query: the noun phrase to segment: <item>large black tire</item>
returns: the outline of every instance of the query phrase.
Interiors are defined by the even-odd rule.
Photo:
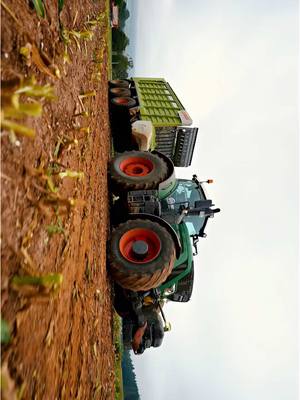
[[[114,106],[124,108],[131,108],[135,106],[136,105],[136,101],[133,98],[129,97],[113,97],[111,100],[111,102]]]
[[[131,97],[131,91],[129,89],[120,87],[112,87],[109,92],[112,98],[113,97]]]
[[[192,264],[192,267],[190,272],[183,278],[177,283],[177,288],[175,293],[169,296],[168,297],[169,300],[177,302],[188,302],[192,296],[194,280],[194,264]]]
[[[153,189],[157,189],[160,182],[163,182],[167,177],[168,172],[167,163],[158,156],[149,152],[133,151],[118,154],[111,162],[110,167],[110,173],[112,181],[113,190],[119,191],[130,190]]]
[[[148,306],[143,309],[143,312],[147,321],[147,326],[142,343],[138,351],[139,354],[143,353],[145,349],[152,347],[159,347],[162,343],[164,336],[164,327],[162,319],[160,315],[156,311],[151,309],[147,310]],[[130,318],[124,317],[122,323],[122,334],[124,350],[125,349],[129,350],[132,349],[132,341],[135,333],[138,328],[137,324]]]
[[[134,291],[146,291],[159,286],[165,281],[172,271],[175,259],[175,246],[172,238],[168,231],[157,223],[147,220],[136,219],[127,221],[121,224],[113,230],[110,245],[110,253],[109,257],[111,274],[116,283],[122,287]],[[144,259],[138,258],[133,251],[133,244],[142,240],[148,244],[148,251]]]
[[[131,317],[135,315],[132,308],[132,304],[131,302],[125,294],[124,289],[117,284],[115,281],[114,288],[114,307],[116,312],[123,318],[127,318],[128,319],[131,315]]]
[[[109,81],[109,85],[112,87],[117,87],[128,88],[129,86],[129,82],[126,80],[119,79],[116,79]]]

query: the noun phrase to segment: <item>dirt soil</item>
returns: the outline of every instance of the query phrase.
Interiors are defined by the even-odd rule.
[[[110,157],[110,138],[107,88],[108,64],[107,34],[109,29],[107,3],[103,0],[95,2],[80,0],[66,1],[59,18],[57,1],[44,1],[46,8],[46,18],[39,18],[29,2],[4,0],[14,16],[2,5],[1,44],[1,80],[5,81],[35,76],[38,84],[51,84],[54,88],[56,100],[37,99],[43,106],[43,115],[37,118],[28,117],[20,123],[35,129],[35,139],[19,136],[15,139],[4,129],[1,134],[1,211],[2,231],[1,236],[2,260],[1,300],[2,316],[11,328],[11,342],[2,348],[1,362],[7,384],[13,391],[6,397],[12,399],[16,394],[23,399],[114,399],[114,354],[112,324],[113,312],[111,283],[107,274],[106,261],[106,243],[109,232],[109,221],[107,175],[107,164]],[[62,274],[63,280],[59,287],[22,287],[11,284],[14,275],[42,275],[50,273]],[[67,48],[70,61],[64,63],[64,44],[60,34],[61,27],[78,32],[94,26],[91,40],[71,38]],[[43,69],[20,55],[20,48],[28,43],[37,47],[47,68]],[[56,173],[68,170],[85,173],[82,179],[68,177],[61,179]],[[80,99],[78,95],[96,90],[96,95]],[[50,76],[57,68],[60,72],[60,79]],[[86,25],[86,20],[97,20],[97,24]],[[89,116],[74,116],[86,110]],[[24,96],[24,102],[32,101]]]

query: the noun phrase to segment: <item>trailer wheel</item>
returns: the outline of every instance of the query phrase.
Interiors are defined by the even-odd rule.
[[[119,107],[126,108],[130,108],[135,106],[136,104],[136,102],[133,98],[129,97],[115,97],[111,99],[111,103],[116,106]]]
[[[114,87],[109,90],[111,97],[130,97],[131,95],[131,93],[129,89],[120,87]]]
[[[130,151],[128,152],[120,153],[111,161],[110,170],[111,177],[114,189],[118,192],[126,190],[154,189],[158,187],[158,184],[166,179],[168,172],[167,165],[164,160],[152,153],[139,151]]]
[[[134,291],[145,291],[157,287],[165,281],[172,271],[175,259],[175,246],[172,238],[165,228],[162,227],[157,223],[147,220],[138,219],[126,221],[113,230],[110,247],[110,269],[112,277],[119,286]]]
[[[113,87],[119,87],[128,88],[129,86],[129,82],[127,80],[115,79],[110,81],[109,82],[110,86]]]

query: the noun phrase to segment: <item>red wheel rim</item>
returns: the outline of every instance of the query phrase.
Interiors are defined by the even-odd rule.
[[[129,176],[137,177],[144,176],[148,175],[153,169],[153,162],[148,159],[141,157],[130,157],[120,163],[120,170],[124,173]]]
[[[116,97],[115,99],[114,97],[114,102],[118,104],[127,104],[129,103],[129,99],[124,97]]]
[[[141,228],[135,228],[137,229],[132,229],[123,234],[119,242],[119,249],[123,257],[130,262],[140,264],[142,264],[153,261],[159,254],[161,250],[161,242],[158,235],[154,232],[149,229]],[[133,251],[133,244],[137,241],[143,241],[147,243],[148,247],[148,251],[145,257],[141,260],[137,257]]]

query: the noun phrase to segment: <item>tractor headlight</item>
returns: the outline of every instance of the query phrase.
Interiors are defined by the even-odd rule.
[[[176,289],[175,283],[174,285],[169,288],[166,288],[164,291],[164,295],[167,296],[168,296],[174,293]]]

